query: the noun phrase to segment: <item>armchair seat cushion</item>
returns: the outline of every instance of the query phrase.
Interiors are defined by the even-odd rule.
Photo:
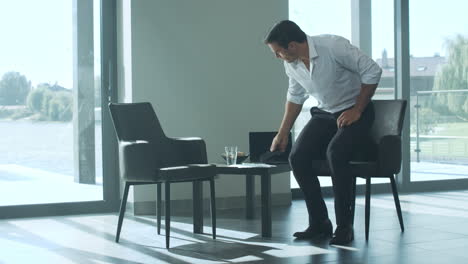
[[[378,169],[378,163],[375,161],[350,161],[351,169],[351,175],[364,178],[371,177],[388,177],[388,175],[383,175]],[[330,176],[331,172],[326,160],[315,160],[311,162],[315,172],[317,172],[319,176]]]
[[[373,161],[352,161],[350,162],[352,174],[356,176],[364,178],[371,177],[379,177],[380,173],[378,170],[378,166],[377,162]]]
[[[178,182],[198,180],[206,179],[212,177],[216,176],[216,166],[209,164],[190,164],[182,166],[167,167],[158,169],[156,173],[156,181],[169,182]]]

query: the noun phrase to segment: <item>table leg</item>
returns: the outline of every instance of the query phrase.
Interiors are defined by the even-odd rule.
[[[193,184],[193,232],[196,233],[203,233],[203,182],[199,181],[194,181]]]
[[[255,180],[254,175],[251,175],[247,174],[246,177],[246,218],[249,219],[253,219],[254,217],[255,197]]]
[[[265,173],[261,175],[261,184],[262,216],[262,237],[271,237],[272,235],[272,219],[271,206],[272,208],[271,199],[271,175],[269,172],[265,172]]]

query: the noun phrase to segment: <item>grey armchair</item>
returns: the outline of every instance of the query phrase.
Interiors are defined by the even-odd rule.
[[[400,172],[402,158],[401,151],[401,134],[407,101],[403,100],[373,100],[375,112],[375,120],[371,132],[371,136],[373,141],[377,147],[376,151],[377,157],[369,161],[351,161],[351,172],[354,176],[353,189],[353,202],[352,209],[354,218],[356,177],[358,177],[366,179],[365,214],[365,235],[367,241],[369,236],[371,180],[372,177],[389,178],[399,221],[402,233],[404,230],[404,226],[399,198],[394,175]],[[319,172],[319,175],[330,175],[330,170],[326,161],[322,160],[315,160],[312,164],[315,169]]]
[[[119,241],[129,189],[131,185],[157,184],[157,231],[160,235],[161,217],[161,183],[165,184],[165,226],[166,248],[169,248],[170,228],[170,184],[178,182],[199,182],[210,181],[211,199],[212,235],[214,240],[216,236],[216,217],[214,176],[216,175],[216,167],[207,163],[206,145],[201,138],[169,138],[164,133],[157,117],[150,103],[132,103],[124,104],[110,103],[109,107],[119,145],[119,157],[120,175],[125,183],[124,191],[120,209],[115,242]]]

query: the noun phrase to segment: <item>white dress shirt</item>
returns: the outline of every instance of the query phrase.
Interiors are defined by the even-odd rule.
[[[343,37],[332,35],[319,35],[317,36],[307,36],[307,40],[309,48],[310,66],[310,72],[306,67],[304,63],[299,59],[290,63],[284,62],[285,71],[289,78],[289,86],[287,94],[287,100],[296,104],[303,104],[309,95],[313,96],[319,103],[318,107],[325,111],[333,113],[343,110],[354,105],[361,88],[361,84],[378,84],[382,71],[378,64]]]

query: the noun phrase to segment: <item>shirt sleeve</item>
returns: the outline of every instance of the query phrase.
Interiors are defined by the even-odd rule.
[[[307,92],[303,86],[299,84],[296,80],[290,77],[289,78],[289,87],[287,93],[287,101],[291,102],[295,104],[299,104],[301,105],[307,100],[308,96]]]
[[[361,78],[361,83],[368,84],[377,84],[380,80],[382,70],[378,64],[368,56],[359,49],[351,44],[347,39],[340,37],[336,41],[333,46],[333,51],[336,58],[337,63],[349,70],[355,72],[359,74]]]
[[[295,104],[299,104],[301,105],[309,98],[308,93],[304,87],[292,77],[289,71],[289,67],[290,67],[286,61],[285,60],[284,65],[285,72],[289,79],[289,83],[287,93],[287,101],[291,102]]]

